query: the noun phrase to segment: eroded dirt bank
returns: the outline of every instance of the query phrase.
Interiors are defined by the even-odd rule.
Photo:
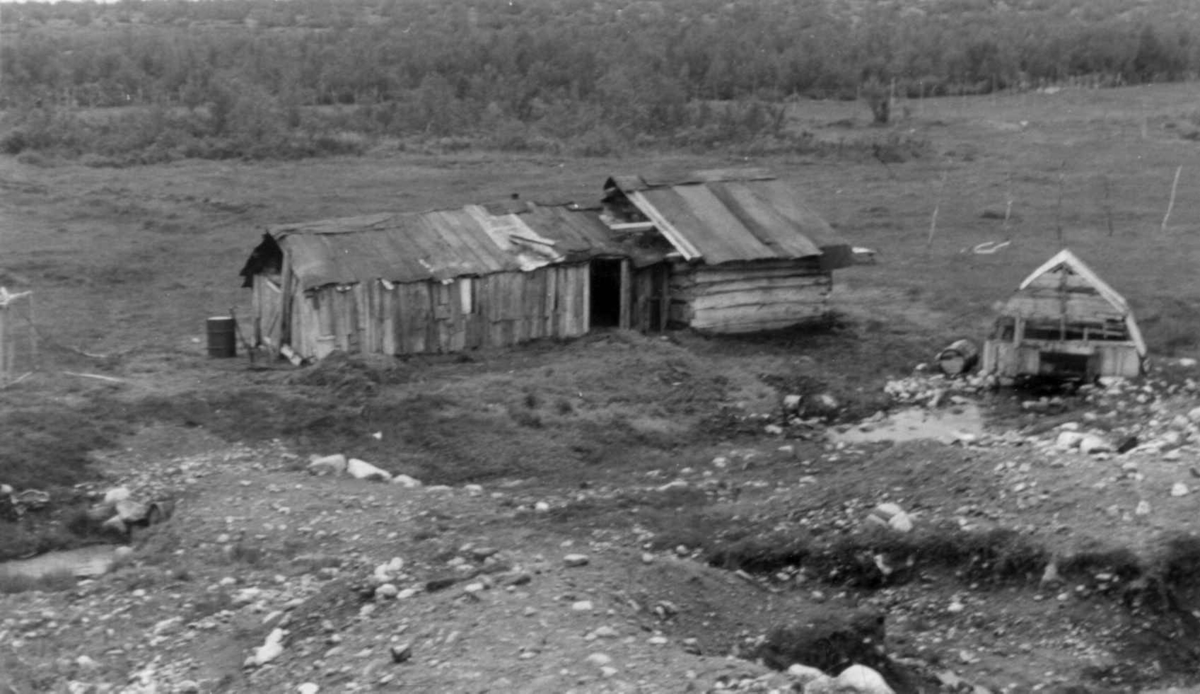
[[[185,372],[216,374],[212,387],[157,393],[135,369],[118,365],[119,385],[98,384],[75,400],[40,400],[36,380],[5,393],[26,408],[88,412],[117,444],[93,456],[104,478],[57,494],[63,509],[122,485],[141,498],[174,498],[175,512],[168,522],[133,531],[133,554],[106,576],[50,591],[3,596],[4,673],[15,691],[293,691],[306,682],[326,691],[640,691],[787,690],[801,681],[772,670],[804,650],[787,639],[794,624],[882,617],[872,648],[843,651],[881,670],[897,692],[946,689],[1131,691],[1188,682],[1197,664],[1194,575],[1200,546],[1191,533],[1196,391],[1192,365],[1164,361],[1142,382],[1041,399],[917,375],[889,379],[883,388],[825,378],[795,347],[842,352],[858,338],[847,324],[815,334],[720,342],[682,335],[669,340],[618,333],[461,360],[406,362],[340,359],[300,371],[178,357]],[[984,430],[909,441],[838,441],[829,434],[885,427],[882,410],[929,406],[944,414],[979,406]],[[308,473],[309,456],[342,453],[424,482],[419,487]],[[1138,443],[1123,453],[1081,444],[1086,434],[1111,445],[1137,435]],[[851,662],[837,655],[817,665],[835,674]],[[889,525],[889,503],[909,520]]]

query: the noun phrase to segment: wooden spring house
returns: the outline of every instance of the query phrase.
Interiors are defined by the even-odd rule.
[[[613,237],[594,211],[562,206],[541,206],[514,201],[503,205],[477,206],[416,214],[385,214],[270,227],[241,272],[253,292],[254,332],[257,342],[279,352],[285,344],[302,357],[320,359],[334,351],[390,354],[437,353],[510,345],[539,338],[583,336],[597,323],[647,330],[666,313],[650,299],[665,296],[665,272],[660,267],[663,253],[646,244],[624,243]]]
[[[722,333],[753,332],[788,327],[826,314],[833,270],[853,264],[853,251],[822,218],[804,204],[792,187],[771,177],[717,172],[681,182],[655,183],[638,176],[612,177],[605,184],[604,206],[612,227],[636,229],[641,225],[666,239],[675,250],[669,257],[670,323],[709,332]]]
[[[1064,249],[1030,274],[1002,307],[991,336],[984,344],[982,372],[1010,378],[1025,377],[1080,378],[1090,381],[1099,376],[1137,376],[1142,372],[1146,346],[1127,301],[1070,251]]]

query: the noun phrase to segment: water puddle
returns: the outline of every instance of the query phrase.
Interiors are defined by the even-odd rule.
[[[51,552],[27,559],[0,563],[0,576],[18,576],[35,580],[52,575],[69,573],[80,578],[99,576],[111,570],[116,560],[118,547],[107,545],[99,545],[67,550]]]
[[[865,421],[855,425],[843,432],[831,431],[831,437],[835,442],[856,443],[887,441],[899,442],[923,439],[933,439],[947,441],[961,440],[965,437],[979,437],[983,432],[983,416],[980,407],[973,403],[955,405],[945,409],[910,408],[896,411],[880,421]]]

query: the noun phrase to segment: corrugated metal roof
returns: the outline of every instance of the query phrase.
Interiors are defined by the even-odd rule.
[[[682,183],[651,183],[638,176],[611,177],[605,186],[618,188],[660,231],[687,260],[701,259],[709,264],[768,259],[792,259],[820,256],[823,268],[833,269],[854,264],[851,248],[824,220],[801,201],[794,190],[784,182],[758,175],[739,178],[730,173],[730,178],[703,175]]]
[[[660,261],[664,251],[644,248],[615,238],[595,212],[560,206],[523,205],[524,211],[507,212],[522,206],[509,205],[502,208],[477,206],[412,214],[371,215],[274,226],[268,230],[290,257],[292,269],[301,287],[306,290],[330,284],[346,284],[375,279],[403,282],[448,280],[460,276],[478,276],[501,272],[529,271],[554,263],[581,261],[591,257],[608,255],[632,257],[637,265]]]

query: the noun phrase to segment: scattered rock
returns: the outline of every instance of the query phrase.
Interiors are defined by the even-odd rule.
[[[399,485],[406,488],[419,488],[423,486],[422,482],[406,474],[396,474],[391,479],[391,483]]]
[[[282,641],[284,637],[284,631],[279,628],[275,628],[268,636],[263,645],[257,649],[251,659],[252,665],[261,666],[272,661],[282,654],[283,650]]]
[[[103,504],[114,505],[120,502],[131,498],[131,491],[126,487],[122,486],[108,490],[103,497]]]
[[[1190,491],[1187,485],[1181,482],[1176,482],[1171,489],[1171,496],[1176,497],[1180,497],[1188,495]]]
[[[806,685],[811,682],[823,678],[827,678],[827,675],[819,669],[802,664],[796,663],[787,668],[787,674],[802,685]]]
[[[390,653],[392,662],[397,664],[406,662],[410,660],[412,656],[412,646],[411,642],[405,642],[390,647]]]
[[[1051,586],[1056,585],[1062,582],[1057,566],[1055,562],[1049,562],[1045,568],[1040,581],[1041,585],[1046,586]]]
[[[428,592],[436,592],[450,587],[456,583],[458,579],[453,577],[444,577],[440,578],[432,579],[425,583],[425,590]]]
[[[887,527],[902,533],[910,532],[913,527],[911,518],[899,505],[892,503],[881,503],[868,516],[868,521]]]
[[[584,566],[589,563],[590,559],[586,554],[569,554],[563,557],[563,565],[568,568],[572,568]]]

